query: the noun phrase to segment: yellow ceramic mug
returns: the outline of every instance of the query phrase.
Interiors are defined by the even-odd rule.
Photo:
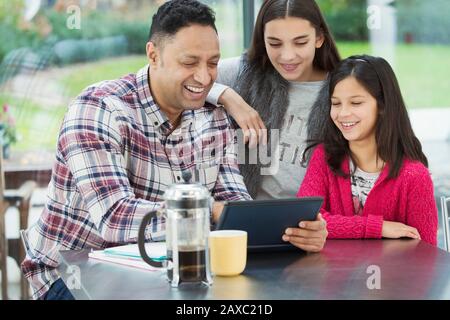
[[[218,230],[210,232],[209,241],[211,270],[214,275],[223,276],[231,276],[238,275],[244,271],[247,259],[247,232],[239,230]]]

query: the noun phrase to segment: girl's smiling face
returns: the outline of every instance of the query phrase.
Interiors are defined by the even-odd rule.
[[[334,123],[341,132],[346,140],[353,142],[374,141],[377,118],[377,101],[354,77],[349,76],[336,84],[331,99],[331,105],[330,116]]]
[[[314,60],[316,49],[321,47],[324,41],[324,37],[316,34],[316,30],[308,20],[295,17],[287,17],[273,20],[266,23],[264,33],[264,40],[267,54],[274,68],[280,73],[282,77],[289,81],[310,81],[314,76],[313,60]]]

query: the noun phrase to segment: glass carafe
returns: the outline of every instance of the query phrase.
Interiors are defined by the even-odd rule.
[[[208,239],[210,228],[210,216],[212,199],[207,188],[199,184],[193,183],[189,183],[191,175],[188,171],[182,173],[185,183],[171,185],[166,191],[164,195],[165,207],[162,209],[166,219],[166,235],[167,257],[164,261],[156,261],[149,257],[145,251],[145,229],[151,219],[156,216],[156,211],[151,212],[146,215],[143,220],[140,227],[138,241],[139,250],[143,260],[152,266],[157,267],[166,267],[168,279],[172,286],[176,287],[181,283],[204,283],[208,285],[212,285],[212,278],[210,272],[210,264],[208,243]]]

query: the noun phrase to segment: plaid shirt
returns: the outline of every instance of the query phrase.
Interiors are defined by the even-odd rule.
[[[56,269],[60,260],[59,250],[71,250],[89,248],[100,249],[116,245],[136,242],[139,225],[145,214],[160,207],[164,192],[170,184],[180,181],[182,170],[190,170],[196,180],[207,186],[216,200],[250,200],[249,196],[238,169],[235,148],[235,136],[232,131],[229,118],[222,108],[207,104],[201,110],[189,110],[182,113],[180,125],[174,130],[167,118],[152,98],[148,82],[148,65],[136,73],[114,81],[105,81],[87,88],[69,107],[60,131],[51,181],[49,185],[47,202],[39,221],[24,233],[27,255],[21,266],[34,291],[33,298],[37,299],[45,294],[53,283],[60,277]],[[164,219],[160,216],[148,226],[147,232],[149,239],[164,240]]]

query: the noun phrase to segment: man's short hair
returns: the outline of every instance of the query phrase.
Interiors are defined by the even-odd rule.
[[[195,0],[172,0],[165,3],[159,7],[156,13],[153,17],[149,35],[149,41],[159,44],[161,40],[175,35],[180,29],[194,24],[198,24],[204,26],[210,26],[217,32],[215,24],[215,15],[213,10],[206,5]]]

